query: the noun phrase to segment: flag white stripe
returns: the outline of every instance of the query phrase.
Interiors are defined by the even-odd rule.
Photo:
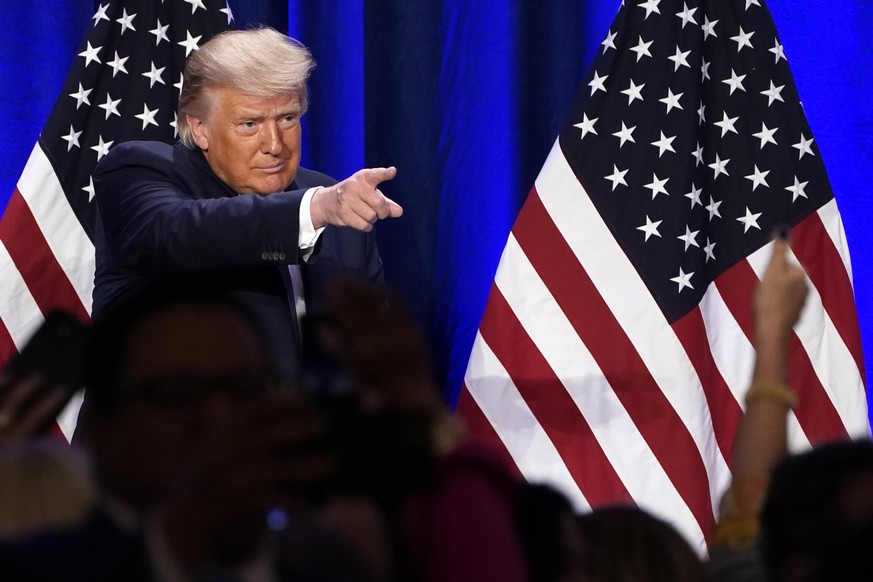
[[[496,356],[478,332],[471,353],[465,380],[468,391],[475,402],[497,433],[509,453],[519,466],[528,481],[552,484],[566,495],[579,511],[590,511],[590,505],[576,485],[554,445],[541,426]]]
[[[712,284],[708,287],[699,305],[707,336],[709,348],[717,368],[737,402],[742,406],[745,393],[752,377],[755,355],[754,348],[730,311],[716,285]]]
[[[80,390],[74,394],[63,410],[59,414],[56,419],[58,425],[68,442],[71,442],[77,425],[78,416],[84,397],[84,390]]]
[[[812,445],[802,428],[798,420],[796,415],[793,411],[789,411],[787,419],[786,436],[786,445],[788,450],[793,453],[797,453],[811,449]]]
[[[836,200],[832,199],[817,211],[826,231],[840,256],[850,281],[853,283],[853,276],[848,244],[845,234],[841,217],[838,210]]]
[[[680,342],[623,251],[617,244],[582,186],[569,166],[557,140],[536,182],[536,186],[545,207],[643,361],[694,440],[706,470],[714,511],[718,501],[718,495],[730,478],[730,472],[715,440],[708,406],[697,375]]]
[[[95,266],[94,247],[68,203],[63,190],[48,159],[37,142],[18,182],[18,189],[25,200],[51,251],[74,288],[85,309],[90,313],[91,308]]]
[[[514,236],[510,235],[494,281],[527,333],[570,395],[588,424],[614,470],[633,499],[656,514],[677,524],[693,538],[699,548],[705,547],[704,535],[694,516],[648,446],[643,436],[608,383],[600,367],[548,290]],[[518,459],[524,473],[523,465],[528,459]]]
[[[2,293],[0,300],[0,316],[18,350],[27,342],[35,330],[43,322],[43,315],[39,308],[7,249],[5,245],[0,240],[0,277]]]

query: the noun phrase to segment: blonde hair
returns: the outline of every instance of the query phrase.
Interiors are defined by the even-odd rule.
[[[212,90],[221,87],[228,87],[254,97],[272,97],[278,95],[294,95],[298,97],[302,113],[306,111],[308,104],[307,80],[315,64],[308,49],[299,42],[268,27],[254,29],[227,31],[218,35],[205,44],[189,58],[185,68],[183,85],[179,100],[178,129],[181,141],[191,149],[197,149],[185,115],[201,117],[207,114],[214,104]]]

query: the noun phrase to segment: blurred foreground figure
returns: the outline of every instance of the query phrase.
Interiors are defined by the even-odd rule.
[[[761,513],[761,550],[766,572],[772,582],[858,582],[871,580],[870,552],[873,547],[873,443],[866,441],[840,442],[824,445],[812,451],[783,459],[774,469]]]
[[[267,529],[265,517],[272,507],[297,508],[304,503],[308,490],[331,477],[336,463],[321,444],[326,438],[326,425],[299,395],[275,389],[272,364],[267,358],[258,324],[246,309],[220,294],[187,287],[152,289],[148,295],[128,304],[95,326],[93,344],[96,363],[88,387],[91,398],[83,434],[85,446],[92,451],[99,482],[116,502],[136,516],[152,519],[153,550],[166,550],[168,559],[157,563],[172,563],[189,575],[208,565],[233,569],[250,563],[263,548]]]
[[[339,285],[321,325],[324,351],[319,361],[307,363],[302,385],[292,386],[276,380],[277,367],[264,346],[257,319],[237,302],[222,294],[185,284],[159,285],[95,320],[92,337],[92,366],[87,384],[92,399],[82,418],[81,446],[92,454],[99,496],[91,514],[72,527],[54,528],[0,543],[0,568],[4,580],[221,580],[426,581],[525,580],[525,553],[516,530],[516,504],[520,483],[493,451],[468,440],[437,397],[421,336],[398,301],[365,283]]]
[[[83,419],[82,446],[91,453],[100,495],[89,517],[72,528],[50,530],[0,546],[0,566],[4,579],[37,580],[149,580],[196,579],[212,570],[234,572],[267,566],[259,554],[268,550],[266,516],[274,506],[291,510],[303,506],[311,488],[331,478],[337,469],[331,454],[318,444],[325,441],[326,424],[300,398],[287,391],[271,390],[272,363],[267,359],[257,322],[246,309],[222,294],[182,285],[158,286],[95,321],[92,337],[92,365],[87,384],[92,399]],[[256,573],[252,579],[271,579]]]
[[[82,521],[96,500],[96,488],[88,460],[84,455],[57,439],[41,438],[6,446],[0,449],[0,538],[5,538],[26,536],[47,528],[71,527]]]
[[[584,557],[591,579],[600,582],[708,582],[709,576],[704,564],[691,547],[672,526],[641,509],[631,506],[609,506],[578,517],[578,522],[585,550]]]

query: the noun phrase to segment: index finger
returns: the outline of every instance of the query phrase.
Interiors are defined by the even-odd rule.
[[[386,168],[382,167],[378,168],[365,168],[360,171],[362,177],[366,183],[374,187],[385,181],[395,178],[397,172],[396,167],[392,166]]]
[[[0,402],[14,414],[26,402],[39,393],[40,389],[44,383],[44,379],[39,374],[30,374],[20,379],[13,380],[5,387],[3,392],[0,396]]]
[[[71,393],[62,386],[54,386],[18,419],[10,438],[29,438],[39,436],[48,428],[70,399]]]
[[[784,238],[774,238],[772,254],[770,261],[772,263],[785,263],[789,260],[787,258],[790,245],[789,239]]]

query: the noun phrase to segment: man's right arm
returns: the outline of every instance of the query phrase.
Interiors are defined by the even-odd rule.
[[[147,274],[209,269],[295,263],[299,261],[298,240],[300,203],[305,191],[283,192],[264,197],[252,195],[233,195],[215,177],[193,165],[187,167],[166,154],[173,150],[153,150],[142,144],[122,144],[106,158],[95,174],[96,197],[108,250],[114,260],[123,268]]]

